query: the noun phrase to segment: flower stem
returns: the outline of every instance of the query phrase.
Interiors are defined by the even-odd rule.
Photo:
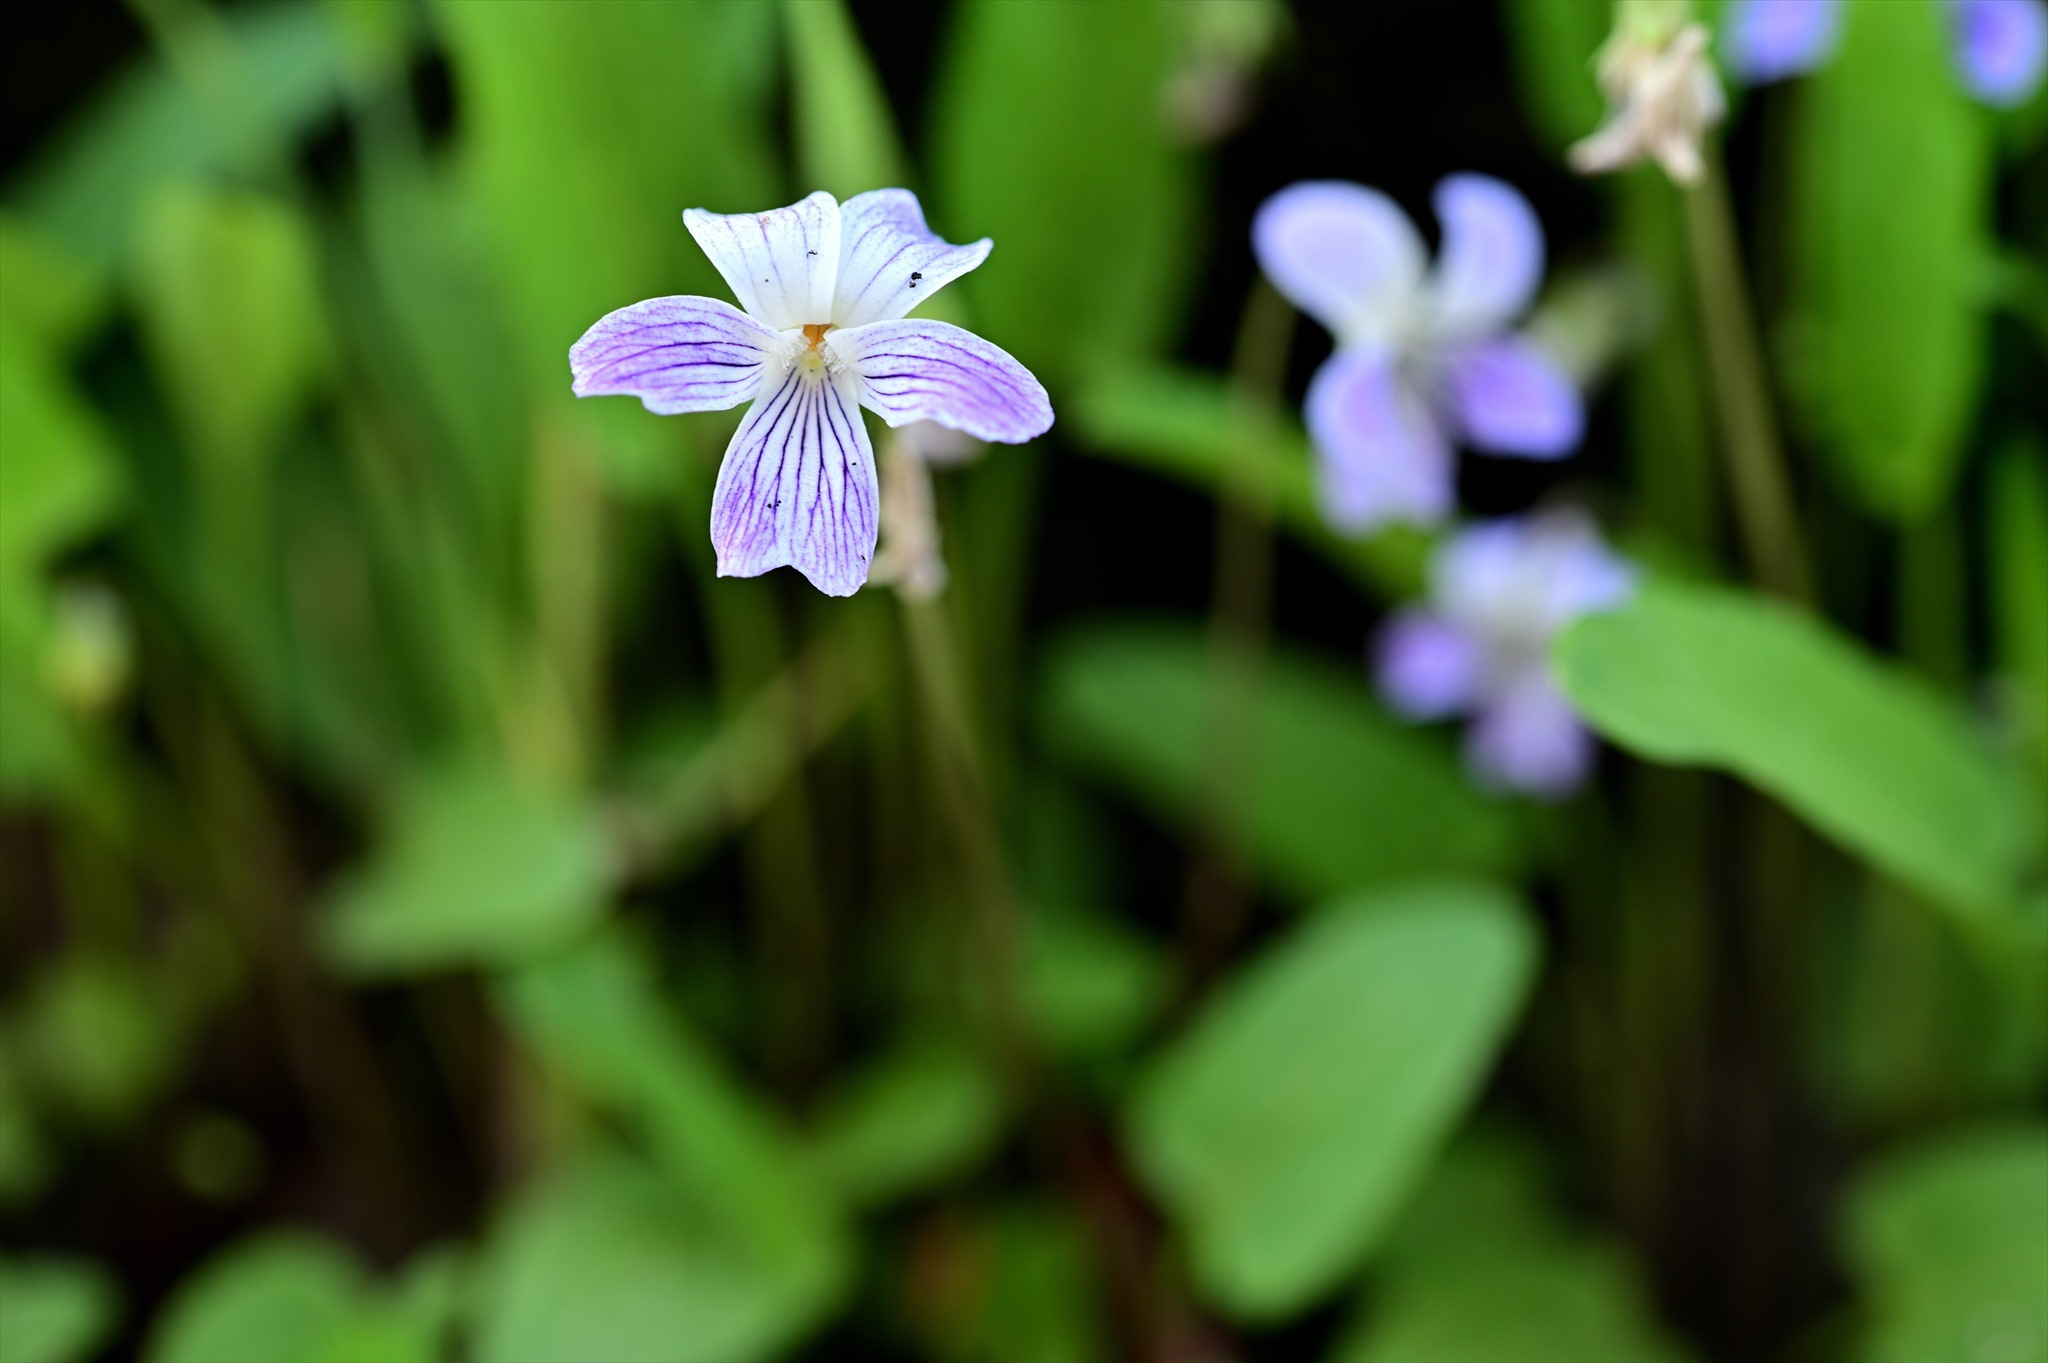
[[[1813,601],[1808,562],[1765,379],[1754,318],[1750,309],[1722,165],[1711,155],[1702,181],[1684,195],[1691,260],[1726,469],[1747,562],[1754,579],[1771,592],[1803,604]]]

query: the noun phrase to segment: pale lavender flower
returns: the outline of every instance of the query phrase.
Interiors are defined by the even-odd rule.
[[[2007,108],[2027,101],[2048,69],[2048,4],[2041,0],[1940,0],[1948,18],[1959,77],[1972,95],[1983,103]],[[1813,70],[1831,56],[1838,42],[1842,16],[1841,0],[1736,0],[1727,13],[1724,39],[1732,71],[1749,83],[1764,83]]]
[[[1547,654],[1554,635],[1580,616],[1616,606],[1633,594],[1634,567],[1606,547],[1588,520],[1574,513],[1553,512],[1468,526],[1445,541],[1432,559],[1429,604],[1396,614],[1376,641],[1376,663],[1381,692],[1394,711],[1417,722],[1468,713],[1474,716],[1466,734],[1466,762],[1483,784],[1549,798],[1565,795],[1582,783],[1592,762],[1594,742],[1551,676]]]
[[[1543,276],[1544,236],[1533,211],[1517,190],[1491,177],[1459,173],[1439,183],[1433,201],[1444,238],[1433,271],[1415,226],[1387,195],[1351,182],[1298,182],[1267,200],[1254,219],[1253,244],[1262,269],[1278,291],[1334,334],[1337,350],[1313,378],[1304,413],[1319,456],[1319,483],[1325,515],[1339,530],[1362,531],[1396,519],[1432,524],[1448,515],[1453,501],[1452,440],[1495,454],[1554,460],[1576,448],[1583,430],[1582,400],[1569,378],[1534,343],[1508,330],[1526,309]]]
[[[591,327],[569,352],[576,395],[631,394],[662,415],[752,405],[726,449],[713,496],[711,530],[720,575],[753,576],[790,563],[828,595],[850,595],[866,582],[876,543],[879,496],[873,454],[860,411],[867,406],[893,428],[928,420],[989,442],[1022,443],[1048,430],[1054,417],[1043,386],[1008,353],[957,326],[905,316],[915,305],[987,258],[990,240],[955,246],[930,234],[913,193],[884,188],[839,203],[822,190],[789,207],[756,214],[723,215],[688,209],[683,220],[742,305],[694,295],[650,299],[613,312]]]

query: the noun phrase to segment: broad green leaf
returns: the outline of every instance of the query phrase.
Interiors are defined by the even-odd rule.
[[[150,196],[138,210],[132,265],[140,312],[157,370],[199,458],[219,479],[247,478],[330,369],[331,347],[319,292],[317,255],[310,228],[291,204],[260,193],[183,183],[165,186]]]
[[[701,1261],[749,1346],[724,1351],[718,1339],[677,1336],[669,1356],[731,1357],[777,1352],[813,1328],[845,1289],[850,1252],[840,1210],[810,1176],[794,1141],[777,1120],[731,1080],[687,1028],[662,1005],[642,963],[620,938],[606,937],[504,979],[498,997],[511,1023],[553,1072],[595,1107],[625,1118],[644,1141],[657,1167],[691,1215],[687,1225],[662,1217],[669,1233],[688,1237],[690,1258]],[[499,1294],[484,1329],[507,1346],[484,1353],[509,1357],[554,1357],[575,1342],[546,1303],[566,1312],[576,1304],[568,1292],[540,1300],[529,1293]],[[631,1195],[607,1193],[572,1199],[631,1203]],[[616,1189],[621,1181],[608,1175],[599,1182]]]
[[[0,297],[0,420],[5,433],[5,456],[0,461],[0,592],[28,591],[49,558],[101,528],[119,505],[123,488],[111,441],[95,412],[80,397],[64,372],[60,357],[22,322],[11,299]],[[27,603],[8,601],[3,610],[17,618]]]
[[[215,1256],[178,1287],[155,1323],[146,1356],[154,1363],[432,1363],[440,1357],[437,1321],[372,1283],[362,1264],[349,1250],[326,1237],[303,1231],[268,1231],[244,1240]]]
[[[1980,281],[1989,250],[1991,122],[1963,93],[1952,66],[1949,21],[1939,5],[1854,0],[1844,5],[1841,49],[1802,86],[1791,147],[1792,277],[1787,358],[1793,396],[1850,491],[1876,512],[1912,519],[1944,500],[1954,477],[1982,369],[1985,336]]]
[[[788,44],[795,141],[802,188],[827,190],[842,200],[870,190],[907,184],[907,165],[886,96],[844,0],[782,0]]]
[[[0,1363],[82,1363],[95,1354],[115,1326],[120,1312],[119,1294],[109,1274],[90,1261],[64,1256],[34,1254],[0,1259]]]
[[[1887,1157],[1862,1173],[1849,1193],[1843,1234],[1845,1251],[1861,1289],[1868,1325],[1858,1356],[1872,1363],[1944,1363],[1961,1359],[2022,1363],[2048,1359],[2048,1153],[2048,1128],[2034,1123],[1960,1130]]]
[[[1046,1202],[999,1207],[929,1224],[924,1245],[944,1258],[949,1270],[943,1282],[908,1265],[902,1292],[926,1355],[946,1363],[1093,1363],[1109,1357],[1098,1265],[1084,1228]]]
[[[323,926],[330,957],[351,974],[375,976],[461,965],[514,963],[557,948],[589,927],[604,911],[608,893],[605,845],[594,813],[573,800],[531,789],[503,770],[477,765],[431,771],[396,805],[381,845],[369,863],[340,885]]]
[[[107,274],[68,242],[52,238],[20,218],[0,212],[0,311],[15,325],[59,348],[72,343],[103,317],[109,294]]]
[[[1196,1282],[1216,1305],[1241,1318],[1273,1321],[1296,1313],[1340,1283],[1375,1246],[1394,1211],[1478,1091],[1533,979],[1538,948],[1534,932],[1514,898],[1489,885],[1446,882],[1389,889],[1340,901],[1312,916],[1224,985],[1191,1027],[1139,1080],[1126,1129],[1135,1165],[1186,1238]]]
[[[968,1171],[991,1150],[1002,1124],[1002,1094],[985,1058],[957,1043],[935,1040],[903,1046],[855,1077],[822,1111],[811,1157],[821,1177],[854,1205],[878,1205],[937,1187]]]
[[[1989,921],[2016,921],[2012,910],[2029,851],[2023,786],[1991,754],[1960,714],[1908,676],[1882,665],[1816,621],[1779,604],[1727,590],[1657,582],[1626,608],[1582,620],[1561,638],[1555,655],[1564,687],[1592,725],[1609,739],[1653,761],[1727,769],[1766,791],[1848,849],[1951,909]]]
[[[1256,865],[1280,890],[1305,899],[1416,874],[1502,869],[1516,858],[1508,810],[1481,797],[1466,783],[1452,755],[1431,735],[1415,732],[1379,709],[1363,677],[1281,651],[1266,666],[1258,711],[1256,774],[1248,791],[1245,838]],[[1078,770],[1111,782],[1171,820],[1188,817],[1200,778],[1208,728],[1208,645],[1194,629],[1151,623],[1101,625],[1069,637],[1052,655],[1041,692],[1040,732],[1053,751]]]
[[[1163,107],[1172,54],[1173,14],[1169,3],[1019,5],[972,0],[955,8],[934,97],[932,160],[938,230],[959,240],[991,235],[997,246],[989,262],[957,286],[969,295],[978,327],[1028,365],[1053,389],[1056,408],[1066,383],[1156,351],[1176,319],[1170,313],[1190,260],[1190,226],[1197,220],[1192,160],[1170,144]]]
[[[2048,799],[2048,451],[2035,441],[2015,441],[2000,457],[1986,491],[1985,521],[1989,529],[1991,593],[1996,658],[2012,692],[2012,707],[2021,742],[2031,751],[2042,796]]]
[[[1079,1058],[1112,1054],[1133,1043],[1165,1002],[1168,987],[1167,966],[1157,948],[1110,916],[1062,909],[1033,911],[1025,935],[1023,993],[1042,1041],[1051,1049]]]

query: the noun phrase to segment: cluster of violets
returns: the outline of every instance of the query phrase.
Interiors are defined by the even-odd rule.
[[[1999,108],[2024,103],[2039,86],[2048,65],[2048,4],[2042,0],[1928,0],[1942,5],[1952,38],[1954,63],[1964,87],[1979,101]],[[1840,38],[1843,0],[1735,0],[1724,18],[1723,49],[1734,76],[1752,84],[1767,83],[1814,70],[1831,56]]]

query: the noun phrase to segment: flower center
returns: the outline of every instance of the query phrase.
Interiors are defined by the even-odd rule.
[[[810,350],[815,351],[820,349],[823,342],[824,334],[831,329],[832,324],[828,323],[803,324],[802,330]]]

